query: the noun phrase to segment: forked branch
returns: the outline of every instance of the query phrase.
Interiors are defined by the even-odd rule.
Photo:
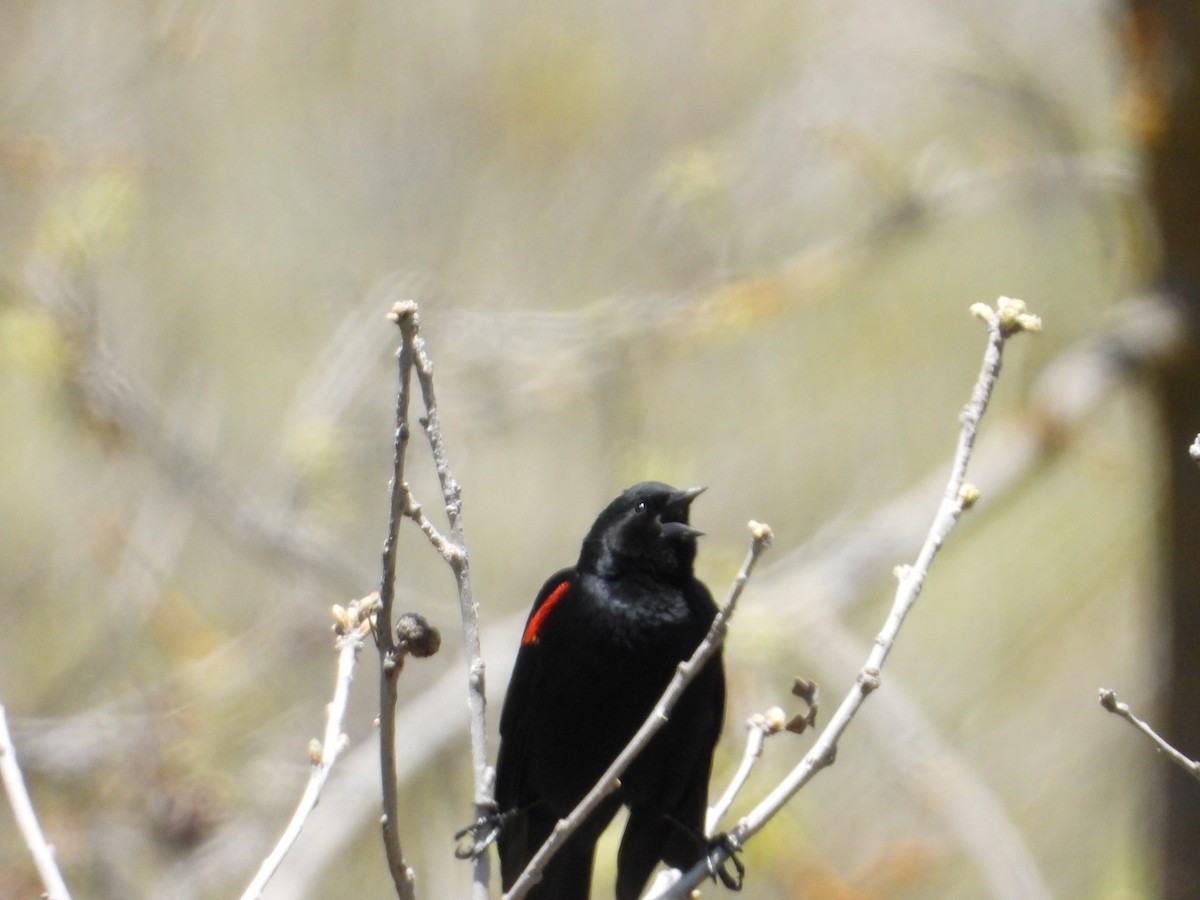
[[[714,846],[707,860],[700,862],[658,897],[683,898],[769,822],[816,773],[835,762],[838,742],[869,694],[881,686],[881,670],[893,647],[902,624],[919,595],[934,558],[961,515],[979,496],[978,490],[965,479],[978,428],[1001,369],[1003,347],[1008,338],[1022,331],[1040,331],[1040,319],[1028,312],[1022,301],[1001,297],[995,309],[984,304],[974,304],[970,311],[988,325],[988,341],[982,364],[970,400],[959,417],[960,429],[954,460],[941,503],[914,564],[897,567],[899,582],[891,610],[856,680],[809,752],[750,813],[741,819],[722,844]]]

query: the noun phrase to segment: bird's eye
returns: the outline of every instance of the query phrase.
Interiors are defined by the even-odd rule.
[[[640,501],[635,508],[635,512],[641,514],[647,512],[647,505],[645,501]]]

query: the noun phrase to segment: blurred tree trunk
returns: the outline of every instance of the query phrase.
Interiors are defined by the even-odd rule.
[[[1165,654],[1163,729],[1168,740],[1191,758],[1200,757],[1200,470],[1186,453],[1200,428],[1200,264],[1200,5],[1194,0],[1133,0],[1128,46],[1137,84],[1135,99],[1138,125],[1148,164],[1148,197],[1162,238],[1158,288],[1179,306],[1185,328],[1181,348],[1158,373],[1154,383],[1162,424],[1162,451],[1166,456],[1160,560]],[[1175,766],[1163,766],[1168,770],[1159,833],[1162,837],[1160,894],[1172,898],[1200,898],[1200,786]]]

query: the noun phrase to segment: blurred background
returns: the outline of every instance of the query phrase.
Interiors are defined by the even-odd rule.
[[[1179,339],[1171,311],[1143,298],[1162,253],[1141,148],[1162,115],[1129,64],[1127,10],[1098,0],[978,2],[473,2],[8,0],[0,8],[0,688],[41,821],[77,897],[217,898],[241,891],[287,821],[308,777],[308,740],[320,734],[335,672],[329,607],[377,589],[388,502],[397,334],[384,315],[399,298],[419,301],[452,465],[464,492],[473,577],[483,618],[492,732],[525,613],[544,577],[574,560],[585,529],[610,496],[639,479],[710,486],[696,506],[702,577],[722,596],[746,550],[748,518],[770,522],[777,540],[744,597],[726,651],[731,693],[715,783],[721,788],[741,756],[747,716],[773,705],[800,712],[791,678],[816,678],[828,713],[851,684],[891,603],[894,565],[911,561],[934,511],[986,338],[968,305],[1016,295],[1045,319],[1044,333],[1012,342],[971,476],[984,496],[949,541],[873,695],[826,770],[745,851],[749,898],[1157,897],[1163,759],[1095,701],[1102,685],[1154,720],[1169,679],[1156,521],[1171,476],[1164,461],[1187,453],[1161,436],[1152,379],[1130,377]],[[452,575],[413,527],[400,538],[399,608],[420,611],[443,631],[441,654],[409,663],[401,679],[401,836],[424,899],[464,896],[470,867],[454,859],[452,834],[472,816],[462,651]],[[345,729],[351,741],[306,832],[268,897],[391,896],[378,830],[374,648],[362,654]],[[0,897],[36,897],[41,889],[7,807],[0,814]],[[777,735],[733,815],[746,811],[810,747],[812,736]],[[410,480],[429,511],[441,505],[421,435],[410,444]],[[598,863],[597,897],[611,893],[613,841]]]

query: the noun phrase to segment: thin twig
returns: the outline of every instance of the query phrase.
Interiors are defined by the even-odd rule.
[[[463,518],[462,491],[450,468],[441,430],[438,406],[433,383],[433,364],[425,350],[425,341],[421,338],[417,303],[398,303],[393,311],[406,342],[411,344],[416,371],[426,413],[421,422],[430,446],[441,488],[450,530],[448,542],[421,513],[419,505],[410,502],[409,514],[418,524],[450,567],[456,580],[468,670],[468,697],[476,822],[484,822],[496,811],[492,793],[494,777],[488,764],[485,667],[481,647],[478,606],[474,600]],[[486,900],[489,894],[490,856],[480,852],[473,857],[472,898]]]
[[[392,617],[398,532],[401,519],[410,498],[404,478],[405,459],[409,434],[408,415],[413,357],[412,341],[405,329],[401,328],[402,339],[398,355],[399,383],[396,408],[393,471],[390,489],[390,508],[387,534],[382,555],[382,575],[379,593],[380,601],[376,631],[380,660],[380,758],[383,812],[381,827],[387,862],[400,900],[415,900],[414,874],[404,860],[398,832],[398,791],[396,771],[395,718],[398,679],[402,664],[393,636]],[[389,317],[399,325],[401,318],[394,309]]]
[[[361,831],[363,811],[378,803],[378,749],[360,745],[351,747],[341,759],[328,791],[304,832],[303,852],[295,855],[273,880],[273,892],[281,897],[301,896],[347,849]],[[452,753],[469,728],[468,710],[461,700],[461,670],[465,665],[464,654],[455,649],[456,657],[427,687],[413,693],[397,711],[397,734],[411,733],[415,739],[397,745],[397,772],[400,784],[427,776],[431,761]],[[520,611],[487,626],[482,635],[483,644],[497,648],[488,657],[494,671],[510,671],[515,658],[516,645],[507,639],[522,629],[528,612]]]
[[[914,564],[897,568],[899,582],[892,607],[854,684],[809,752],[793,769],[729,834],[726,842],[713,848],[708,859],[700,861],[663,894],[663,898],[683,898],[706,878],[714,866],[719,866],[767,824],[808,781],[835,761],[839,739],[870,693],[881,685],[881,671],[905,619],[919,595],[933,559],[964,510],[975,502],[979,491],[964,480],[980,421],[1000,372],[1003,346],[1007,338],[1018,332],[1040,330],[1040,320],[1027,312],[1022,302],[1001,297],[995,310],[983,304],[972,305],[971,312],[986,322],[990,336],[971,399],[960,415],[960,430],[951,472],[942,500]]]
[[[547,840],[537,852],[509,891],[503,896],[503,900],[520,900],[540,879],[546,865],[555,853],[607,797],[620,787],[620,778],[653,737],[667,722],[673,708],[691,682],[723,645],[729,621],[758,558],[771,543],[772,535],[768,525],[752,521],[748,524],[752,537],[748,553],[730,589],[729,595],[715,617],[708,632],[689,659],[679,664],[671,681],[650,714],[637,732],[589,792],[566,818],[559,821]]]
[[[0,778],[3,782],[19,829],[25,840],[46,891],[45,896],[53,900],[70,900],[70,895],[55,860],[54,848],[47,842],[39,824],[37,816],[27,791],[8,728],[4,707],[0,703]]]
[[[307,786],[291,819],[273,850],[264,860],[254,878],[242,895],[241,900],[254,900],[260,895],[299,836],[311,812],[316,806],[333,765],[348,742],[342,726],[357,658],[366,637],[370,633],[378,599],[373,596],[351,603],[348,610],[335,605],[334,613],[339,636],[336,641],[338,659],[334,695],[327,709],[327,717],[323,740],[309,745],[312,768]]]
[[[1101,688],[1099,692],[1100,705],[1106,710],[1123,718],[1148,737],[1164,754],[1181,768],[1200,781],[1200,761],[1193,760],[1183,754],[1151,728],[1146,722],[1134,714],[1126,703],[1118,701],[1113,690]]]
[[[709,808],[706,815],[705,835],[711,837],[714,833],[717,824],[727,812],[745,784],[757,762],[761,757],[766,738],[781,731],[785,723],[783,711],[776,707],[764,713],[756,713],[747,720],[747,740],[741,761],[729,784],[717,803]]]

